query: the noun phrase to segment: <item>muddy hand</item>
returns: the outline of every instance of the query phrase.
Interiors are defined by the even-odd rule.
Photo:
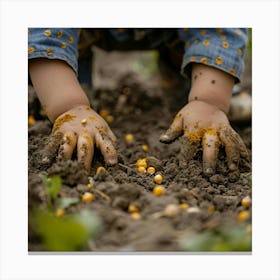
[[[95,145],[100,150],[107,164],[112,165],[117,163],[117,153],[115,147],[116,138],[105,121],[94,111],[88,106],[81,105],[73,108],[58,117],[54,122],[49,149],[53,152],[59,149],[58,156],[60,158],[71,159],[74,150],[77,146],[77,153],[78,161],[82,162],[87,172],[89,173],[91,163],[93,158]]]
[[[182,135],[185,137],[181,152],[184,152],[184,158],[188,160],[194,157],[199,146],[202,145],[203,153],[203,170],[205,174],[210,175],[215,173],[219,147],[223,145],[226,153],[228,166],[231,171],[237,170],[239,163],[241,157],[248,158],[248,153],[246,147],[241,138],[232,128],[225,113],[212,105],[202,101],[192,101],[182,108],[180,112],[175,117],[169,129],[160,137],[160,141],[164,143],[169,143],[173,141],[177,138]]]

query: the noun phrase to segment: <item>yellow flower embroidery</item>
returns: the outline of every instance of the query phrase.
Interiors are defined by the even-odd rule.
[[[222,34],[222,30],[223,29],[219,28],[217,29],[216,30],[217,35],[218,34]]]
[[[46,50],[47,54],[48,55],[52,55],[53,53],[52,49],[50,48],[49,48]]]
[[[190,57],[189,61],[190,59],[190,62],[195,62],[196,61],[196,57],[192,57],[194,56]]]
[[[67,44],[64,42],[61,43],[61,48],[66,48]]]
[[[229,47],[229,43],[227,42],[222,42],[222,46],[225,48],[228,48]]]
[[[44,31],[44,35],[48,37],[51,36],[52,33],[51,30],[48,29]]]
[[[195,45],[198,44],[199,40],[196,39],[194,42]]]
[[[239,56],[242,56],[243,52],[242,49],[238,48],[237,52]]]
[[[190,41],[188,41],[185,43],[186,47],[190,47]]]
[[[221,40],[226,40],[226,36],[225,35],[221,35]]]
[[[215,63],[219,65],[223,63],[223,59],[221,57],[217,57],[215,61],[217,62]]]
[[[238,29],[234,32],[238,35],[241,35],[241,31]]]
[[[206,57],[202,57],[204,58],[201,58],[200,62],[201,60],[201,63],[206,64],[208,64],[208,61]]]
[[[204,40],[203,43],[204,46],[209,46],[210,44],[211,43],[207,40]]]
[[[233,75],[235,75],[236,71],[234,68],[231,68],[230,70],[230,74]]]
[[[69,43],[72,44],[74,40],[73,37],[69,37],[68,40]]]
[[[205,29],[201,29],[200,32],[201,35],[205,35],[206,34],[206,30]]]
[[[30,46],[28,49],[28,54],[30,54],[34,53],[35,50],[34,47]]]
[[[62,31],[58,31],[57,34],[57,38],[61,38],[63,34],[63,32]]]

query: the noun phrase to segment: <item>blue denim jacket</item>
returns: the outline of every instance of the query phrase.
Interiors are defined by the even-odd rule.
[[[171,48],[177,48],[179,44],[183,46],[181,72],[186,77],[190,78],[190,67],[191,63],[202,63],[222,70],[235,77],[236,81],[240,81],[241,76],[244,70],[244,57],[247,40],[247,29],[243,28],[191,28],[169,29],[136,29],[130,28],[124,29],[120,28],[108,29],[92,29],[92,32],[88,32],[84,43],[80,36],[82,29],[76,28],[30,28],[28,31],[28,59],[38,58],[59,59],[67,62],[74,70],[78,75],[78,64],[79,50],[84,48],[83,44],[88,47],[93,44],[95,44],[107,50],[119,49],[123,50],[140,49],[156,49],[163,45]]]

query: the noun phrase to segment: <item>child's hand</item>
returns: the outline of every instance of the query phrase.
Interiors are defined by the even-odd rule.
[[[216,168],[216,164],[219,148],[221,145],[225,146],[226,155],[229,169],[233,171],[238,168],[240,157],[248,157],[248,152],[240,136],[234,131],[230,125],[226,114],[215,106],[202,101],[191,101],[177,114],[168,130],[160,137],[160,141],[166,143],[170,143],[183,134],[186,140],[182,150],[186,159],[191,159],[195,154],[201,142],[202,143],[203,153],[203,169],[205,174],[210,175],[214,173]]]
[[[49,146],[54,150],[59,149],[59,157],[70,159],[76,146],[77,146],[77,154],[78,160],[84,164],[85,170],[89,173],[94,153],[94,146],[101,150],[102,153],[107,164],[112,165],[117,163],[117,153],[115,147],[116,138],[103,118],[88,106],[80,105],[69,110],[58,117],[54,122],[52,134],[52,141]]]

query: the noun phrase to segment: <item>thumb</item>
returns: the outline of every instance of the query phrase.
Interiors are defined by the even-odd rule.
[[[183,134],[183,128],[182,130],[183,125],[182,118],[182,113],[179,112],[175,117],[170,127],[169,128],[165,133],[160,136],[159,141],[163,143],[170,143]]]

